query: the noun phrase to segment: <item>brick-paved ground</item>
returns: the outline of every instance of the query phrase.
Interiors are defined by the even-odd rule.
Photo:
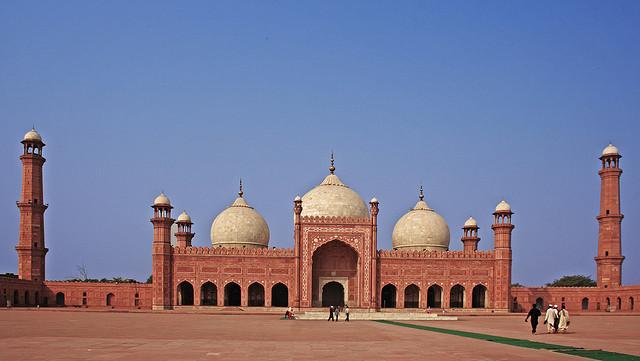
[[[336,324],[323,321],[284,321],[269,315],[216,315],[169,313],[61,312],[47,310],[12,310],[0,310],[0,360],[257,360],[409,360],[428,359],[451,360],[585,360],[581,358],[554,353],[546,350],[534,350],[366,321]],[[534,340],[578,346],[599,347],[612,351],[640,354],[640,317],[579,316],[574,318],[575,334],[534,336]],[[521,338],[529,338],[528,331],[520,316],[495,317],[466,317],[459,321],[427,323],[432,326],[454,328]]]

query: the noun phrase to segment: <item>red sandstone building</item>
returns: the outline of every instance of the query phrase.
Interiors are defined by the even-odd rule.
[[[44,142],[36,130],[30,130],[22,141],[22,193],[17,205],[20,212],[20,228],[18,246],[18,278],[0,277],[1,304],[9,306],[62,306],[135,308],[159,310],[232,306],[273,308],[291,306],[302,309],[347,304],[352,308],[370,310],[391,309],[486,309],[496,311],[520,311],[532,303],[565,303],[569,309],[588,311],[635,311],[634,301],[640,296],[640,286],[621,286],[621,223],[619,182],[621,173],[619,151],[610,144],[601,155],[601,205],[598,220],[600,227],[596,264],[597,270],[597,287],[579,288],[541,288],[511,287],[513,212],[504,200],[495,208],[493,225],[494,250],[478,251],[478,226],[473,217],[466,221],[462,230],[463,251],[449,251],[450,233],[446,221],[427,205],[421,189],[417,204],[395,224],[392,237],[393,250],[378,250],[377,245],[378,202],[374,197],[367,205],[357,193],[342,182],[336,174],[332,159],[329,175],[316,187],[293,201],[294,237],[293,248],[268,248],[269,228],[261,215],[246,202],[241,185],[237,199],[214,219],[211,230],[212,247],[192,247],[191,219],[184,211],[175,221],[172,217],[172,204],[166,195],[160,194],[153,202],[152,284],[49,281],[45,280],[45,258],[44,215],[47,208],[43,195]],[[172,227],[175,223],[175,241],[172,245]]]

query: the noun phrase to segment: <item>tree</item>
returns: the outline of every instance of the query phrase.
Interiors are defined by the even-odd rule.
[[[151,284],[153,281],[153,277],[151,274],[146,281],[147,284]]]
[[[513,283],[512,282],[511,287],[524,287],[522,284],[518,283]]]
[[[583,275],[567,275],[569,276],[564,276],[550,283],[546,284],[547,287],[594,287],[598,284],[589,276]]]
[[[81,264],[83,265],[77,265],[76,267],[79,274],[81,280],[86,281],[87,281],[88,277],[88,272],[87,268],[85,264]]]

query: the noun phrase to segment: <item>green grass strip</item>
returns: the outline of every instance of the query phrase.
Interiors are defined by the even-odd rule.
[[[375,322],[435,332],[488,341],[520,347],[535,349],[544,349],[556,352],[578,356],[592,359],[605,361],[634,360],[640,360],[638,356],[605,351],[601,350],[588,350],[578,347],[545,343],[499,336],[478,333],[465,331],[454,330],[429,326],[411,324],[394,321],[383,320],[379,320]]]

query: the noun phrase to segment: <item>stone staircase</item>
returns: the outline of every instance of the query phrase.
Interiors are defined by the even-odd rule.
[[[415,312],[350,312],[350,320],[384,320],[399,321],[403,320],[408,321],[453,321],[458,320],[459,317],[447,315],[441,315],[433,313]],[[328,316],[328,310],[326,311],[306,311],[296,315],[299,320],[327,320]],[[345,313],[340,313],[340,320],[344,321],[345,317]]]

